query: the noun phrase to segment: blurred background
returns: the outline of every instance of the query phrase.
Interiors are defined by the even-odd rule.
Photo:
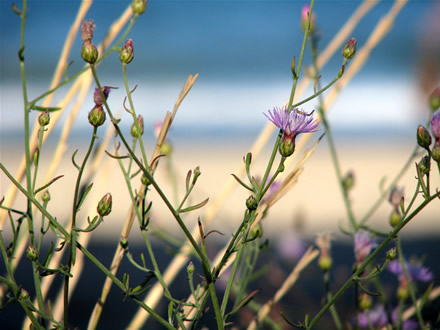
[[[181,1],[149,0],[147,10],[136,23],[129,36],[134,41],[135,57],[128,67],[129,84],[138,86],[133,96],[137,112],[144,116],[146,145],[150,154],[154,146],[153,128],[173,106],[189,74],[199,74],[197,81],[181,106],[169,134],[169,141],[174,149],[170,158],[181,194],[187,170],[200,166],[202,174],[194,195],[194,201],[215,197],[241,164],[242,159],[267,123],[263,112],[283,104],[289,97],[292,81],[290,67],[293,55],[298,59],[303,36],[300,26],[300,13],[305,1],[243,0]],[[329,111],[329,120],[334,133],[343,172],[353,171],[356,183],[351,194],[355,216],[362,217],[379,195],[381,182],[389,183],[407,160],[416,145],[416,128],[430,119],[427,97],[440,83],[440,1],[419,0],[408,2],[398,15],[390,32],[373,51],[367,63],[341,93]],[[305,171],[292,191],[270,210],[263,224],[266,236],[274,241],[270,248],[282,251],[280,257],[292,258],[298,237],[311,241],[320,231],[330,231],[340,238],[338,223],[347,224],[347,218],[325,137],[305,167]],[[75,17],[79,4],[75,1],[28,0],[25,43],[26,72],[29,98],[33,99],[47,90],[67,33]],[[0,161],[14,173],[24,150],[22,133],[23,121],[22,96],[19,65],[17,57],[20,37],[20,19],[11,11],[11,1],[0,0]],[[112,192],[114,200],[113,212],[94,235],[97,253],[111,259],[105,247],[111,246],[119,237],[130,202],[116,162],[107,160],[102,166],[88,206],[92,211],[103,193]],[[94,105],[91,89],[67,142],[67,152],[57,174],[66,176],[53,187],[51,209],[59,219],[68,219],[72,195],[69,191],[76,177],[70,158],[76,148],[83,154],[92,133],[86,116]],[[316,0],[314,9],[321,50],[325,47],[359,5],[361,1],[338,0]],[[422,256],[439,241],[440,206],[439,202],[430,205],[402,231],[411,241],[410,251]],[[121,109],[125,91],[117,53],[105,59],[98,72],[104,85],[120,87],[110,93],[109,101],[114,110],[121,110],[122,126],[127,133],[132,123],[129,115]],[[247,193],[240,187],[230,195],[208,228],[223,231],[227,238],[240,221]],[[95,1],[86,17],[96,22],[94,41],[97,45],[106,34],[109,26],[128,5],[129,1]],[[394,1],[382,0],[364,17],[352,33],[361,49],[379,20],[389,11]],[[171,232],[177,238],[182,238],[179,230],[160,200],[151,192],[153,225]],[[321,84],[329,83],[339,71],[343,58],[338,50],[322,71]],[[43,150],[43,167],[48,165],[68,112],[67,110]],[[379,229],[387,231],[391,205],[385,201],[369,222]],[[80,56],[81,41],[78,35],[69,60],[73,61],[67,72],[71,76],[84,66]],[[411,166],[399,184],[411,196],[416,185],[415,168]],[[349,275],[352,253],[337,245],[339,261],[347,263],[339,273],[342,279]],[[275,135],[253,167],[254,176],[262,176]],[[158,179],[172,195],[170,174],[164,160],[158,170]],[[0,197],[6,193],[10,181],[1,173]],[[312,101],[302,106],[305,111],[313,110],[317,102]],[[200,212],[187,218],[188,224],[195,223]],[[310,55],[306,50],[304,66],[311,66]],[[438,175],[434,175],[432,187],[440,185]],[[137,242],[139,235],[135,229],[130,239]],[[438,258],[430,253],[427,263]],[[78,307],[86,303],[78,297]],[[303,98],[313,92],[309,87]],[[53,104],[62,98],[58,93]],[[311,140],[316,141],[321,131]],[[298,251],[304,246],[299,242]]]

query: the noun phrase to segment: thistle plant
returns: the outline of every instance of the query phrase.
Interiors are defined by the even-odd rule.
[[[3,314],[13,305],[19,305],[25,317],[23,327],[39,329],[67,329],[76,327],[78,322],[72,296],[81,274],[88,272],[83,267],[84,258],[105,276],[104,283],[94,279],[90,286],[102,288],[89,315],[88,328],[97,329],[113,285],[121,294],[118,304],[130,300],[137,313],[125,322],[129,329],[140,329],[147,320],[159,328],[172,329],[202,328],[206,324],[219,329],[232,328],[244,313],[251,315],[245,326],[251,329],[267,327],[278,329],[288,326],[313,329],[328,311],[335,329],[351,328],[404,327],[435,328],[439,324],[426,319],[423,310],[432,299],[433,285],[421,293],[417,282],[435,282],[434,273],[419,260],[410,260],[403,248],[401,232],[429,203],[439,205],[440,193],[433,180],[440,176],[440,117],[438,88],[430,95],[429,105],[432,111],[425,124],[416,128],[415,147],[408,160],[363,216],[356,214],[351,196],[357,185],[355,170],[343,173],[331,123],[327,115],[330,104],[324,97],[332,92],[337,93],[365,60],[369,48],[360,48],[356,39],[345,36],[338,46],[340,66],[334,68],[332,77],[321,77],[320,28],[313,0],[298,15],[303,38],[290,65],[292,76],[291,92],[286,103],[261,112],[270,130],[278,129],[277,134],[266,134],[271,151],[268,155],[258,155],[261,148],[253,147],[243,158],[242,167],[231,175],[234,187],[245,191],[239,219],[231,232],[221,233],[218,223],[210,223],[221,198],[198,197],[204,172],[195,159],[192,169],[184,169],[186,176],[182,178],[168,138],[179,107],[195,83],[198,75],[189,75],[171,113],[167,112],[155,131],[156,140],[153,144],[145,137],[152,129],[146,112],[140,111],[133,96],[143,88],[130,81],[131,65],[139,58],[135,52],[137,40],[127,38],[136,22],[147,9],[147,0],[133,0],[117,26],[100,46],[94,38],[95,22],[80,15],[75,32],[81,37],[82,45],[80,53],[70,55],[84,62],[84,67],[71,75],[66,69],[64,80],[55,80],[49,90],[32,99],[28,93],[24,38],[28,16],[26,0],[19,7],[12,7],[21,20],[19,60],[23,95],[24,172],[15,175],[0,162],[0,168],[14,190],[24,196],[25,203],[2,197],[0,204],[8,223],[1,219],[0,248],[2,257],[0,303]],[[353,245],[353,270],[336,290],[333,281],[336,257],[332,250],[333,234],[319,234],[285,278],[278,280],[274,296],[266,297],[254,286],[256,281],[267,282],[273,275],[270,266],[261,266],[262,257],[273,247],[263,232],[272,208],[293,189],[319,144],[327,142],[345,211],[339,230]],[[40,161],[46,140],[67,105],[50,107],[52,96],[67,86],[73,94],[79,87],[93,92],[88,112],[88,146],[79,148],[69,156],[74,175],[72,200],[62,201],[70,213],[65,219],[52,210],[52,192],[65,178],[43,168]],[[280,303],[316,258],[319,276],[315,280],[323,284],[323,296],[318,309],[307,313],[301,321],[291,319]],[[100,260],[89,245],[93,235],[109,222],[118,220],[113,214],[122,208],[127,214],[119,239],[113,243],[115,251],[112,262]],[[99,192],[100,175],[99,164],[103,159],[116,166],[129,204],[116,197],[120,191]],[[155,211],[163,207],[182,235],[177,238],[154,222]],[[390,215],[383,228],[370,223],[370,218],[388,198]],[[97,67],[110,56],[117,56],[120,62],[110,78],[101,74]],[[168,269],[162,266],[162,244],[174,244],[177,252]],[[395,300],[382,287],[385,272],[396,274]],[[346,290],[353,293],[351,313],[342,313],[337,303]],[[405,171],[414,171],[415,187],[404,188],[411,194],[404,194],[399,181]],[[169,188],[156,173],[165,160],[172,183]],[[313,81],[313,93],[302,99],[298,81]],[[30,281],[21,282],[17,269],[19,263],[28,263]],[[144,253],[134,252],[134,235],[141,240]],[[30,132],[31,112],[39,112],[35,124],[35,134]],[[125,98],[119,99],[110,92],[117,88],[124,90]],[[214,241],[215,236],[225,236],[224,245],[219,248]],[[310,148],[303,150],[306,139],[315,140]],[[305,69],[307,48],[311,56],[309,68]],[[306,112],[301,105],[313,105],[314,111]],[[48,290],[59,291],[58,298],[53,298]],[[57,150],[66,149],[61,138]],[[257,156],[264,169],[256,167]],[[58,166],[56,156],[50,166]],[[377,43],[380,34],[372,32]],[[104,180],[112,180],[117,175],[112,174]],[[129,266],[121,269],[123,259]],[[49,179],[41,179],[43,170]],[[126,110],[121,116],[115,109]],[[68,124],[62,132],[68,135]],[[108,43],[120,34],[119,40]],[[190,220],[197,223],[190,229]]]

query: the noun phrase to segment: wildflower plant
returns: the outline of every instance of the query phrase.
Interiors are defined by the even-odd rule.
[[[135,61],[136,40],[126,39],[135,23],[147,9],[147,0],[133,0],[128,10],[129,16],[111,35],[121,35],[111,46],[93,44],[95,23],[82,17],[77,29],[82,42],[82,49],[75,57],[84,61],[84,68],[60,81],[55,80],[52,89],[32,99],[27,92],[24,37],[20,42],[19,59],[23,90],[25,172],[15,175],[0,162],[0,169],[11,182],[13,189],[26,197],[25,205],[14,205],[14,197],[1,198],[0,206],[9,222],[1,219],[0,244],[4,273],[0,274],[1,296],[1,309],[6,310],[12,304],[19,304],[26,316],[24,327],[68,329],[75,325],[76,311],[71,308],[73,292],[82,269],[82,259],[87,258],[105,277],[101,292],[91,313],[87,328],[97,329],[112,286],[121,292],[123,300],[130,300],[139,308],[127,326],[133,329],[141,328],[149,317],[164,329],[185,329],[202,327],[203,317],[211,319],[218,329],[225,329],[237,321],[236,315],[247,308],[253,315],[247,326],[253,330],[266,324],[274,328],[280,328],[287,324],[311,330],[328,310],[337,329],[342,329],[344,322],[354,323],[354,327],[379,327],[391,325],[398,328],[408,322],[404,318],[405,309],[413,308],[419,328],[427,327],[422,311],[429,298],[430,289],[419,299],[415,281],[434,281],[433,273],[419,263],[408,263],[402,248],[400,231],[430,203],[439,203],[439,187],[432,187],[432,176],[440,175],[440,109],[433,113],[425,125],[417,128],[416,146],[407,163],[362,218],[353,211],[350,195],[356,187],[353,172],[343,173],[327,115],[328,103],[324,102],[323,95],[342,79],[351,61],[356,60],[357,42],[353,37],[340,47],[341,66],[334,70],[334,77],[323,87],[318,60],[319,49],[318,20],[313,11],[314,1],[303,8],[300,17],[303,40],[290,67],[293,80],[289,101],[285,105],[268,110],[264,116],[279,129],[261,174],[253,165],[258,153],[249,152],[243,158],[243,175],[237,171],[232,176],[247,194],[242,203],[242,217],[216,256],[212,256],[212,236],[221,234],[214,223],[208,228],[210,198],[196,199],[194,195],[204,171],[195,163],[180,183],[184,188],[183,193],[176,188],[179,178],[171,160],[173,155],[168,133],[181,103],[190,91],[199,75],[189,75],[172,112],[167,112],[162,122],[155,130],[156,140],[150,155],[145,134],[148,129],[147,120],[139,113],[133,98],[136,89],[128,79],[129,65]],[[295,185],[308,160],[322,140],[327,140],[346,213],[340,231],[349,237],[354,247],[353,272],[335,292],[331,284],[334,260],[329,233],[319,235],[316,241],[317,248],[309,247],[277,289],[275,295],[267,301],[260,301],[260,290],[252,288],[253,282],[268,272],[259,268],[259,257],[269,244],[264,235],[264,219],[269,217],[268,210]],[[53,126],[65,108],[49,106],[51,97],[65,85],[75,92],[80,84],[85,89],[94,88],[92,108],[88,114],[89,143],[86,149],[71,155],[71,162],[75,172],[72,201],[68,201],[69,219],[62,219],[51,211],[51,190],[64,179],[49,172],[49,180],[40,184],[40,155]],[[99,172],[94,164],[98,153],[119,167],[129,199],[128,212],[110,266],[98,259],[88,246],[92,234],[112,219],[113,212],[121,203],[112,191],[92,200]],[[324,285],[323,304],[313,317],[306,313],[303,321],[292,321],[282,310],[277,320],[270,311],[287,294],[302,273],[317,257]],[[177,243],[179,251],[169,269],[164,270],[160,265],[157,248],[151,240],[156,229],[151,217],[158,205],[150,200],[152,194],[157,194],[182,233],[185,241]],[[117,53],[120,61],[120,70],[114,72],[122,75],[124,86],[112,87],[104,84],[97,68],[111,53]],[[306,48],[310,46],[311,68],[306,71],[314,83],[313,94],[294,103]],[[392,313],[390,299],[381,290],[380,279],[386,269],[397,275],[399,282],[399,304]],[[386,231],[368,224],[369,218],[389,195],[392,215]],[[399,179],[418,156],[415,168],[416,186],[411,197],[404,198],[402,190],[396,188]],[[354,314],[343,320],[335,304],[340,296],[349,289],[354,290]],[[17,275],[17,266],[24,252],[31,266],[32,288],[25,288]],[[162,159],[167,160],[173,188],[171,194],[155,176]],[[130,247],[131,235],[140,235],[146,254],[134,255]],[[57,275],[62,279],[58,301],[50,302],[49,289]],[[136,283],[131,272],[118,273],[123,258],[144,278]],[[22,22],[22,36],[26,30],[27,4],[25,0],[20,8],[12,7]],[[184,266],[184,275],[176,280],[190,295],[182,297],[170,284]],[[97,140],[104,137],[104,127],[113,135],[114,145],[97,146]],[[296,141],[315,138],[312,148],[304,152]],[[115,100],[110,90],[118,87],[125,90],[125,100]],[[33,110],[40,112],[35,125],[35,134],[30,132],[30,114]],[[308,102],[316,102],[314,111],[307,113],[299,107]],[[438,108],[438,92],[433,92],[430,102],[431,109]],[[195,228],[189,228],[187,218],[198,219]],[[173,237],[165,231],[160,237],[167,241],[173,241]],[[115,111],[116,106],[123,108],[126,112],[120,116]],[[128,122],[130,129],[126,133],[120,122]],[[88,202],[94,205],[90,212],[85,210]],[[220,290],[215,282],[223,280],[223,286]],[[160,300],[167,306],[165,310],[158,305]],[[86,79],[87,75],[93,77],[93,84]],[[134,225],[140,230],[131,234]],[[289,166],[294,158],[297,162],[295,166]],[[387,250],[385,258],[377,257]],[[3,227],[12,234],[4,235]],[[65,148],[61,140],[59,151]],[[50,247],[43,249],[43,243]]]

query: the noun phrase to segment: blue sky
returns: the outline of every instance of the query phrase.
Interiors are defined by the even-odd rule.
[[[189,74],[199,73],[199,78],[180,111],[175,126],[231,128],[250,127],[257,130],[266,123],[262,112],[274,106],[279,106],[288,98],[291,86],[290,61],[295,54],[298,58],[302,36],[299,26],[300,9],[306,1],[150,1],[146,12],[138,21],[129,36],[135,41],[135,59],[128,68],[130,83],[139,85],[135,101],[138,108],[150,122],[161,120],[166,110],[171,110],[181,87]],[[331,119],[336,127],[367,129],[371,127],[413,127],[426,115],[420,108],[418,69],[421,56],[420,36],[428,29],[429,15],[440,8],[435,0],[410,1],[398,16],[393,29],[371,56],[368,63],[341,95],[331,111]],[[45,1],[29,0],[26,39],[26,66],[31,98],[43,92],[49,83],[66,34],[75,15],[78,1]],[[0,0],[1,80],[1,131],[20,126],[22,118],[20,100],[19,69],[16,55],[19,43],[20,20],[10,11],[10,1]],[[315,0],[315,11],[321,38],[322,50],[361,1],[344,0]],[[101,1],[95,1],[87,17],[93,19],[97,26],[94,40],[100,41],[110,25],[128,5],[128,1]],[[353,33],[361,48],[378,21],[389,10],[393,1],[383,0],[363,19]],[[115,54],[100,68],[105,84],[122,87],[122,76],[117,57]],[[341,57],[338,52],[322,72],[322,82],[330,81],[339,69]],[[69,70],[73,73],[83,65],[79,53],[81,42],[77,37],[71,58],[75,62]],[[120,90],[112,93],[110,100],[119,108],[124,94]],[[83,117],[78,120],[76,128],[87,127],[86,114],[89,110],[86,102]],[[433,43],[440,44],[439,33]],[[314,104],[310,103],[304,108],[313,109]],[[311,64],[307,57],[304,63]]]

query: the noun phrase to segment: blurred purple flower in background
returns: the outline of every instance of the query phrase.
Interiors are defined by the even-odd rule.
[[[370,310],[366,312],[359,313],[358,316],[358,320],[359,326],[363,328],[367,328],[371,325],[375,328],[379,328],[384,326],[388,323],[386,313],[384,307],[381,305],[377,305]]]
[[[405,266],[407,270],[409,278],[412,280],[416,280],[424,282],[430,282],[433,278],[433,274],[428,267],[424,267],[421,263],[415,262],[411,262],[409,263],[405,261]],[[404,272],[401,263],[397,259],[390,262],[388,269],[390,271],[398,277],[400,281],[404,280],[405,278]]]
[[[371,250],[377,246],[377,244],[368,231],[361,229],[356,232],[356,233],[354,237],[354,247],[355,257],[357,261],[358,264],[362,263],[365,258],[370,254]]]

